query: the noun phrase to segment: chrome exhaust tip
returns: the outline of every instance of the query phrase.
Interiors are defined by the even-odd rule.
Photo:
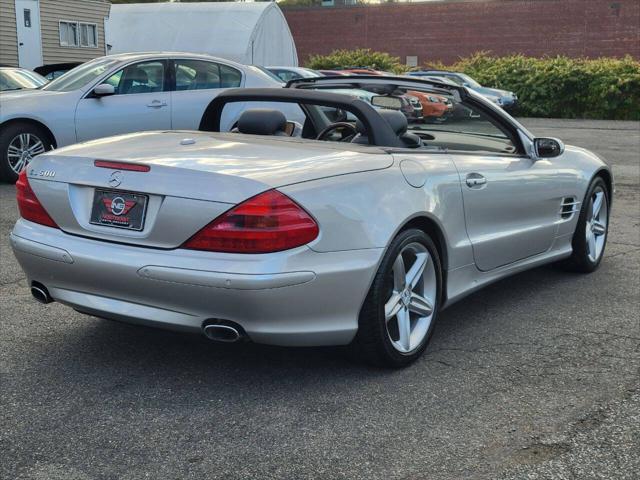
[[[207,324],[203,326],[203,332],[206,337],[214,341],[228,343],[233,343],[242,339],[243,335],[240,330],[230,325],[218,324]]]
[[[47,304],[54,301],[49,294],[45,286],[37,282],[33,282],[31,288],[31,293],[34,298],[39,302],[43,304]]]

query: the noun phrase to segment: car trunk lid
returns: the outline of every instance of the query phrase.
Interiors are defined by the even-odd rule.
[[[98,140],[61,149],[36,157],[28,168],[29,182],[42,204],[61,229],[68,233],[112,241],[161,248],[177,248],[202,227],[233,206],[264,191],[282,186],[321,178],[390,167],[393,157],[375,148],[359,147],[362,151],[346,150],[341,146],[304,141],[275,139],[242,135],[195,132],[146,132]],[[133,207],[130,225],[101,223],[105,218],[121,211],[110,207],[137,202]]]

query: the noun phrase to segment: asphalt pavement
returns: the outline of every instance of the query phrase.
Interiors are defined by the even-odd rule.
[[[59,304],[40,305],[30,297],[25,278],[11,252],[7,237],[17,217],[13,186],[0,184],[0,479],[72,480],[77,479],[404,479],[635,479],[640,469],[640,123],[524,119],[537,136],[555,136],[603,155],[613,166],[617,184],[608,247],[600,270],[590,275],[575,275],[547,266],[503,280],[443,311],[428,351],[415,365],[400,371],[379,370],[351,362],[340,348],[289,349],[254,345],[215,345],[201,337],[121,324],[81,315]]]

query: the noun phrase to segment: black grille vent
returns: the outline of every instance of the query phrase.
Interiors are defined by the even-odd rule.
[[[578,212],[580,203],[575,197],[565,197],[562,201],[560,215],[562,219],[567,219],[571,218],[574,214]]]

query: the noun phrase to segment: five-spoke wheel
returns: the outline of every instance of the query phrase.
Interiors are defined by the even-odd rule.
[[[391,367],[401,367],[407,365],[419,357],[426,347],[433,330],[440,304],[442,274],[439,254],[435,243],[425,232],[415,229],[408,229],[398,234],[388,247],[360,313],[358,333],[354,342],[354,347],[359,356],[374,364]]]
[[[385,304],[385,319],[387,332],[392,344],[399,352],[408,353],[418,347],[422,342],[429,329],[433,315],[436,295],[436,274],[434,264],[426,247],[420,243],[411,243],[403,248],[394,261],[391,274],[392,278],[392,288],[388,299]]]
[[[570,258],[560,264],[569,270],[588,273],[598,268],[603,256],[607,239],[610,209],[610,192],[607,184],[602,177],[598,176],[590,184],[583,202],[572,241],[573,251]]]
[[[606,237],[608,221],[608,209],[607,196],[605,191],[601,186],[597,186],[594,190],[590,198],[588,209],[589,212],[585,232],[588,258],[593,262],[597,262],[602,254],[604,248]]]

